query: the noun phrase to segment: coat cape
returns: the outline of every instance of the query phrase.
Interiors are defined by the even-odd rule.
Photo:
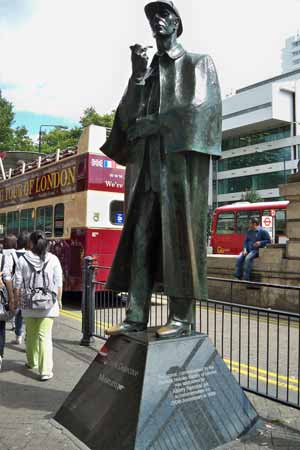
[[[221,136],[222,106],[218,79],[214,65],[210,56],[188,53],[178,44],[159,59],[160,104],[158,114],[151,116],[158,124],[158,133],[147,138],[139,138],[132,142],[127,141],[127,129],[142,116],[144,108],[144,93],[147,76],[138,82],[131,77],[126,91],[117,110],[111,134],[101,149],[106,155],[118,163],[126,166],[125,189],[125,223],[119,244],[107,283],[108,288],[118,291],[127,291],[129,287],[132,252],[131,244],[138,212],[134,205],[138,203],[138,196],[142,195],[137,188],[141,179],[147,141],[162,148],[165,156],[161,175],[162,257],[162,277],[165,293],[172,296],[202,298],[207,298],[206,264],[207,214],[208,178],[208,161],[210,156],[221,156]]]

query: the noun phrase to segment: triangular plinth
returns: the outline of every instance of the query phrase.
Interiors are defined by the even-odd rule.
[[[126,334],[110,338],[105,346],[105,350],[98,355],[54,418],[93,450],[176,450],[180,448],[187,450],[209,450],[234,440],[253,426],[257,417],[255,410],[206,335],[196,334],[192,336],[173,340],[157,340],[153,329],[145,332]]]

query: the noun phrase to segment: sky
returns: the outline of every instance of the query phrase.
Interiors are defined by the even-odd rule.
[[[155,45],[143,8],[146,2],[139,0],[0,0],[0,88],[6,98],[14,103],[16,115],[16,125],[25,125],[34,137],[37,133],[40,124],[56,124],[72,126],[77,124],[85,108],[93,105],[99,113],[108,113],[116,108],[124,90],[131,71],[129,46],[135,43]],[[242,87],[281,73],[281,50],[287,37],[300,31],[300,0],[275,1],[271,0],[177,0],[175,3],[182,17],[184,32],[180,40],[187,50],[199,53],[208,53],[213,57],[218,71],[223,97]]]

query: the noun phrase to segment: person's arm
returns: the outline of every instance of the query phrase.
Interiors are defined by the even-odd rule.
[[[15,308],[16,308],[20,307],[21,303],[21,288],[23,280],[22,268],[21,263],[21,258],[20,258],[16,265],[15,273],[14,278],[14,292]]]
[[[269,233],[264,229],[262,229],[261,232],[261,240],[257,241],[255,246],[258,247],[265,247],[266,245],[271,243],[271,239]]]
[[[248,253],[248,249],[247,251],[249,239],[248,233],[247,232],[246,237],[243,244],[243,251],[244,255],[247,255]]]
[[[10,311],[14,311],[16,309],[16,305],[14,295],[12,283],[12,280],[5,280],[4,283],[5,283],[8,295],[8,299],[9,307]]]
[[[62,290],[63,282],[63,274],[61,265],[57,257],[56,260],[53,270],[53,281],[55,286],[57,286],[57,299],[60,309],[62,308],[62,296],[63,288]]]

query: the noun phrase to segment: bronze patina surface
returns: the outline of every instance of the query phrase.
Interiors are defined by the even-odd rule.
[[[182,19],[172,2],[165,0],[148,4],[145,9],[157,46],[157,51],[149,67],[146,47],[137,44],[131,47],[132,73],[128,86],[118,107],[111,135],[101,150],[108,156],[126,167],[126,190],[125,195],[126,221],[107,284],[110,289],[128,292],[129,301],[125,324],[107,330],[109,334],[117,334],[125,327],[127,331],[136,331],[147,327],[150,301],[154,283],[158,281],[163,283],[165,293],[170,296],[170,314],[167,325],[157,332],[159,337],[172,337],[188,334],[191,327],[193,298],[203,299],[207,297],[206,273],[206,252],[209,163],[211,155],[219,156],[221,152],[221,98],[217,74],[211,57],[204,54],[188,53],[176,40],[183,30]]]

